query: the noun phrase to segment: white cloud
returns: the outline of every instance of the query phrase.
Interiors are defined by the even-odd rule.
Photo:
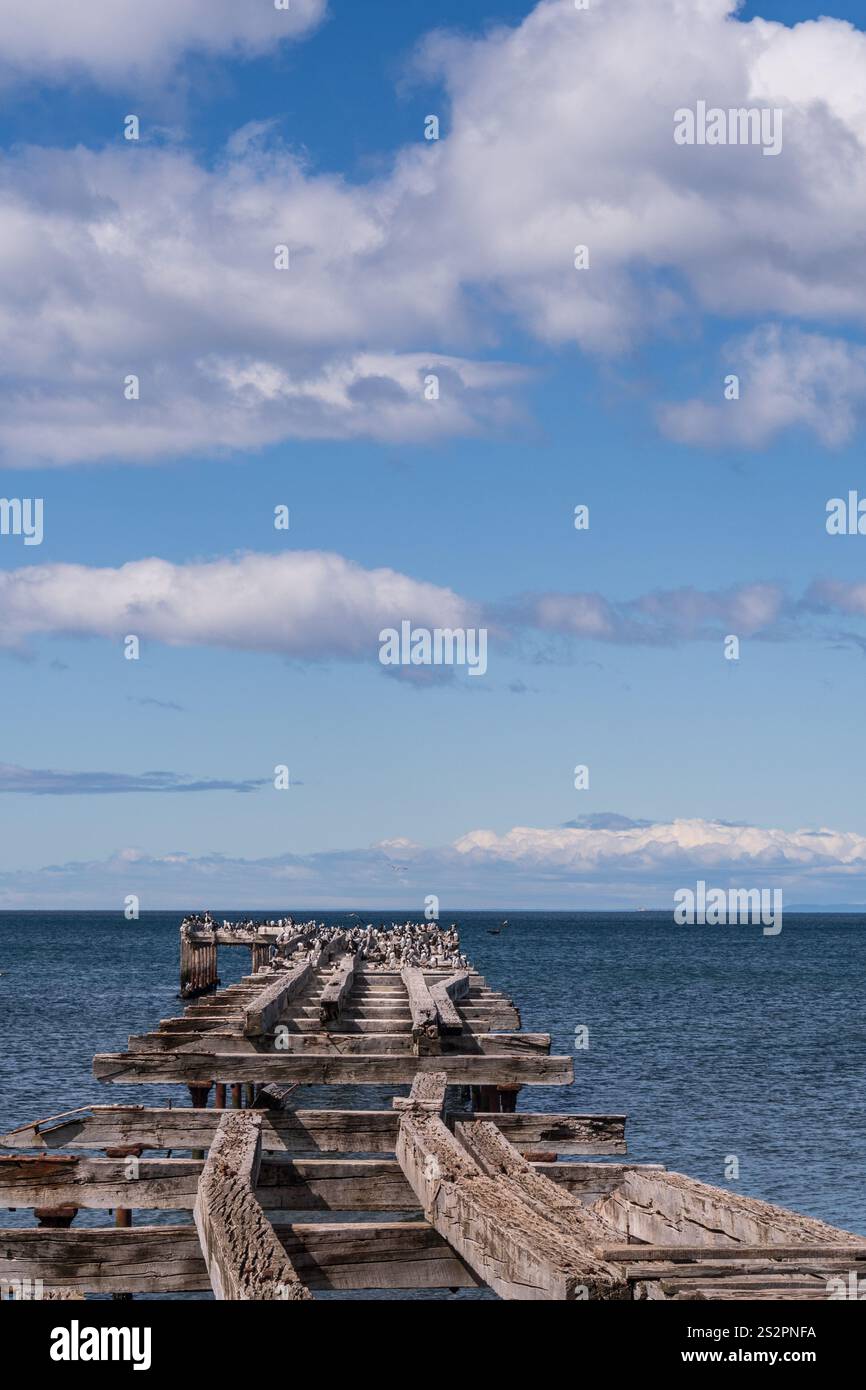
[[[797,902],[862,903],[866,894],[866,836],[844,831],[767,829],[687,819],[623,829],[515,828],[503,834],[476,829],[445,848],[426,849],[401,839],[366,848],[299,855],[288,853],[255,860],[212,854],[198,857],[175,849],[161,854],[128,847],[106,860],[55,865],[41,870],[0,872],[0,902],[4,907],[61,904],[67,907],[115,906],[126,892],[142,892],[151,908],[220,903],[246,908],[284,908],[286,904],[353,909],[370,904],[405,909],[408,903],[421,903],[434,882],[446,917],[461,907],[502,908],[545,906],[575,910],[596,907],[620,908],[646,905],[673,910],[673,892],[702,878],[712,887],[782,888],[786,911]]]
[[[866,137],[866,37],[847,23],[828,19],[790,29],[766,21],[740,22],[727,0],[601,0],[578,12],[569,0],[544,0],[518,29],[471,42],[438,35],[426,44],[425,67],[444,76],[453,102],[452,126],[428,185],[438,194],[430,228],[430,240],[459,225],[462,275],[490,286],[544,339],[614,352],[696,310],[751,317],[763,313],[842,317],[864,322],[866,291],[857,267],[866,192],[863,147]],[[780,156],[768,160],[757,147],[677,147],[672,139],[674,111],[701,99],[724,108],[766,104],[783,109],[784,146]],[[590,270],[573,270],[571,249],[578,243],[590,247]]]
[[[787,877],[794,870],[819,870],[826,869],[866,871],[866,837],[851,832],[767,829],[695,819],[618,830],[573,828],[541,829],[517,827],[503,835],[478,829],[455,842],[455,851],[481,864],[521,866],[534,872],[547,871],[559,874],[594,874],[611,870],[643,874],[674,868],[712,871],[722,873],[780,873]]]
[[[503,363],[470,361],[434,350],[424,353],[409,346],[419,337],[438,338],[448,314],[448,293],[421,262],[395,266],[384,248],[387,234],[374,190],[353,190],[334,177],[309,177],[286,151],[264,153],[254,137],[216,171],[204,171],[184,155],[164,150],[30,152],[0,164],[0,350],[11,366],[0,392],[0,447],[9,462],[138,459],[210,449],[243,450],[287,438],[358,437],[422,440],[512,428],[518,416],[513,394],[524,373]],[[140,399],[125,400],[123,383],[129,373],[139,377]],[[277,245],[290,246],[291,269],[274,269]],[[439,378],[438,399],[429,399],[424,385],[431,374]],[[359,349],[371,337],[390,347]]]
[[[278,10],[272,0],[25,0],[0,0],[0,78],[36,77],[40,82],[73,80],[85,75],[104,85],[115,88],[133,76],[165,79],[170,68],[185,54],[253,56],[284,42],[304,35],[323,18],[327,0],[292,0],[288,9]]]
[[[471,366],[465,354],[489,355],[509,320],[542,342],[610,355],[673,332],[693,337],[706,314],[862,327],[866,314],[860,243],[866,207],[866,35],[832,18],[794,27],[732,18],[727,0],[598,0],[584,12],[566,0],[543,0],[521,25],[472,40],[437,34],[426,43],[419,65],[444,81],[449,99],[440,143],[418,140],[399,153],[390,172],[365,185],[314,174],[277,142],[267,122],[244,128],[214,168],[146,143],[102,150],[24,151],[0,165],[0,350],[15,367],[0,396],[0,446],[8,461],[141,458],[217,448],[242,450],[289,437],[431,438],[513,424],[517,381],[501,364]],[[757,442],[787,423],[805,424],[826,441],[845,433],[858,413],[863,371],[861,353],[828,335],[753,342],[754,390],[726,420],[734,440]],[[673,142],[673,112],[700,99],[726,107],[769,103],[784,110],[784,149],[772,160],[752,146],[686,147]],[[212,41],[264,43],[284,17],[257,7],[207,1]],[[189,36],[189,14],[206,6],[134,6],[143,27]],[[666,419],[682,438],[702,437],[719,417],[700,406],[679,406]],[[439,361],[447,377],[439,403],[418,402],[419,372]],[[142,378],[141,402],[123,402],[120,383],[132,371]],[[291,247],[291,270],[273,269],[274,246]],[[576,244],[590,246],[590,270],[572,268]],[[70,27],[68,6],[58,6],[62,34]]]
[[[806,597],[806,605],[815,611],[825,614],[834,612],[849,616],[866,618],[866,583],[823,580],[814,583],[810,588]]]
[[[658,413],[663,430],[673,439],[686,444],[761,446],[782,430],[798,426],[808,429],[827,446],[843,444],[852,436],[866,409],[866,348],[842,339],[775,325],[764,325],[726,347],[723,364],[715,375],[715,401],[695,400],[662,406]],[[723,400],[723,378],[732,372],[739,377],[740,399]]]
[[[43,633],[120,639],[129,634],[175,646],[209,646],[280,653],[302,659],[377,659],[379,630],[408,619],[420,626],[471,626],[473,607],[449,589],[416,580],[386,568],[367,570],[333,553],[296,551],[281,555],[247,555],[179,566],[160,559],[135,560],[113,570],[68,564],[33,566],[0,573],[0,644],[11,648]]]
[[[722,591],[701,591],[691,587],[651,592],[630,600],[614,602],[597,593],[548,593],[524,599],[510,608],[511,622],[570,637],[633,644],[652,644],[701,639],[732,631],[746,637],[775,628],[787,614],[785,594],[778,585],[763,583],[741,584]]]
[[[651,591],[628,600],[612,601],[597,593],[548,593],[490,605],[385,567],[367,569],[333,552],[289,551],[283,554],[249,553],[177,564],[156,557],[131,561],[115,569],[65,563],[29,564],[17,570],[0,571],[0,647],[14,650],[41,636],[121,638],[129,634],[171,646],[220,648],[277,653],[303,660],[378,660],[380,630],[408,620],[419,627],[487,628],[503,651],[519,652],[520,638],[552,635],[566,643],[575,640],[643,646],[716,639],[728,633],[790,641],[839,638],[832,620],[866,617],[866,585],[814,582],[800,599],[791,598],[780,585],[757,582],[712,592],[689,588]],[[451,668],[410,668],[403,676],[451,676]]]

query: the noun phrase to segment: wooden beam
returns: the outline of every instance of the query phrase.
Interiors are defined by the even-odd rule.
[[[192,1159],[91,1158],[86,1156],[0,1155],[0,1206],[10,1209],[71,1205],[83,1209],[191,1209],[194,1203],[203,1163]]]
[[[599,1260],[591,1251],[592,1234],[598,1235],[598,1226],[574,1199],[570,1226],[552,1222],[528,1199],[520,1181],[489,1177],[439,1118],[416,1107],[402,1112],[396,1156],[430,1223],[473,1269],[478,1277],[503,1298],[523,1299],[628,1298],[628,1284],[616,1267]]]
[[[417,1201],[395,1159],[309,1159],[293,1157],[289,1158],[263,1160],[256,1189],[257,1199],[268,1214],[279,1211],[416,1212]]]
[[[597,1252],[607,1261],[648,1264],[657,1262],[708,1261],[712,1265],[730,1265],[746,1261],[774,1262],[801,1261],[843,1261],[848,1268],[858,1261],[866,1261],[866,1243],[854,1244],[827,1244],[780,1245],[771,1244],[753,1245],[740,1244],[723,1246],[632,1245],[601,1245]],[[690,1272],[688,1264],[684,1263],[681,1272]]]
[[[262,1113],[249,1111],[224,1112],[200,1180],[194,1211],[195,1223],[215,1297],[220,1300],[247,1301],[275,1300],[302,1301],[311,1299],[274,1232],[254,1194],[261,1158]]]
[[[470,977],[468,972],[461,971],[431,985],[430,992],[437,1010],[440,1033],[461,1033],[463,1029],[463,1019],[455,1006],[457,1001],[468,1000],[470,988]]]
[[[728,1190],[716,1188],[672,1171],[650,1173],[631,1170],[620,1185],[597,1207],[601,1217],[623,1236],[665,1247],[680,1245],[686,1248],[704,1244],[719,1246],[804,1245],[843,1243],[860,1246],[862,1238],[816,1219]]]
[[[188,1052],[218,1055],[237,1054],[255,1055],[270,1051],[285,1055],[297,1054],[375,1056],[392,1054],[415,1058],[413,1035],[407,1030],[395,1033],[360,1033],[337,1031],[294,1031],[294,1022],[286,1021],[283,1032],[263,1034],[254,1038],[227,1032],[156,1032],[129,1037],[129,1052],[169,1055]],[[551,1035],[539,1033],[485,1033],[445,1036],[440,1042],[443,1052],[471,1055],[480,1053],[502,1055],[527,1053],[549,1053]]]
[[[270,1032],[281,1017],[289,1002],[299,996],[310,983],[313,976],[313,970],[309,962],[304,961],[290,970],[278,973],[261,992],[256,995],[244,1012],[243,1031],[248,1037]]]
[[[414,1077],[409,1097],[394,1097],[391,1102],[395,1110],[419,1108],[429,1112],[441,1115],[444,1106],[447,1083],[447,1076],[444,1071],[419,1073]]]
[[[45,1229],[7,1229],[0,1231],[0,1278],[21,1278],[42,1279],[45,1289],[68,1288],[81,1293],[172,1293],[205,1291],[211,1288],[194,1226],[164,1226],[146,1227],[55,1230]]]
[[[46,1294],[58,1288],[96,1294],[131,1293],[136,1294],[205,1292],[211,1287],[194,1225],[66,1230],[0,1229],[0,1278],[42,1279]],[[274,1221],[275,1234],[306,1287],[312,1290],[460,1288],[477,1286],[478,1280],[427,1222],[297,1223],[282,1224],[278,1214]]]
[[[233,1077],[239,1081],[249,1080],[319,1084],[410,1084],[417,1070],[446,1070],[449,1085],[496,1085],[514,1082],[523,1085],[565,1085],[573,1083],[573,1061],[571,1057],[492,1054],[449,1054],[417,1057],[390,1055],[344,1057],[279,1053],[227,1054],[189,1053],[165,1055],[141,1053],[99,1054],[94,1059],[93,1070],[97,1080],[122,1084],[147,1083],[186,1084]]]
[[[91,1107],[23,1127],[1,1138],[5,1147],[51,1150],[72,1148],[99,1149],[135,1143],[152,1150],[207,1149],[215,1136],[222,1112],[216,1109],[158,1108],[129,1105]],[[366,1111],[330,1109],[262,1110],[262,1151],[301,1153],[374,1153],[394,1151],[400,1120],[392,1110]]]
[[[282,1229],[277,1216],[275,1226],[296,1269],[309,1287],[317,1290],[470,1288],[478,1285],[478,1280],[471,1270],[427,1222],[296,1224]]]
[[[325,986],[319,999],[319,1014],[320,1022],[325,1025],[338,1019],[354,984],[356,956],[347,953],[338,964],[335,975]]]
[[[417,1046],[422,1045],[425,1040],[429,1041],[438,1037],[439,1031],[437,1008],[428,988],[421,970],[414,967],[405,967],[400,973],[407,992],[412,1024],[412,1036]]]
[[[561,1113],[500,1112],[476,1113],[474,1118],[479,1121],[488,1120],[494,1123],[515,1147],[534,1150],[545,1149],[564,1155],[623,1154],[627,1151],[625,1132],[626,1115],[585,1115]]]

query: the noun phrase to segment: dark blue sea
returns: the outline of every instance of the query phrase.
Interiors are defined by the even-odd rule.
[[[677,926],[668,914],[512,912],[499,936],[490,934],[506,914],[452,913],[442,923],[458,922],[469,958],[493,986],[509,993],[521,1009],[524,1030],[551,1032],[554,1053],[571,1053],[575,1064],[574,1088],[525,1088],[519,1108],[628,1113],[629,1155],[637,1161],[657,1161],[707,1181],[794,1208],[866,1236],[866,1014],[862,1001],[866,969],[866,915],[786,915],[780,935],[767,938],[753,926]],[[92,1080],[92,1054],[125,1049],[127,1034],[147,1032],[162,1018],[178,1013],[178,913],[148,913],[129,923],[120,914],[0,912],[0,1004],[4,1023],[0,1065],[0,1131],[90,1102],[190,1103],[184,1087],[109,1087]],[[224,984],[248,971],[247,950],[220,949],[220,973]],[[297,920],[349,921],[347,914],[293,911]],[[413,914],[366,912],[361,920],[386,924]],[[725,1164],[732,1154],[739,1160],[739,1181],[725,1180]],[[589,1047],[575,1050],[575,1029],[589,1029]],[[352,1103],[352,1091],[342,1088],[331,1105]]]

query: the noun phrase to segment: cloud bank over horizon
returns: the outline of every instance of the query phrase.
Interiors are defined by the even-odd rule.
[[[866,835],[829,829],[770,829],[699,819],[680,819],[666,823],[629,822],[624,816],[627,825],[619,828],[569,827],[471,831],[444,848],[426,849],[406,839],[391,839],[362,849],[248,859],[216,854],[194,856],[178,849],[158,856],[128,847],[106,859],[0,873],[0,908],[64,906],[121,909],[126,894],[139,894],[143,911],[161,908],[309,908],[423,907],[426,895],[439,895],[443,916],[462,907],[581,909],[667,908],[675,891],[703,879],[715,887],[782,888],[786,904],[820,901],[837,907],[866,905]]]

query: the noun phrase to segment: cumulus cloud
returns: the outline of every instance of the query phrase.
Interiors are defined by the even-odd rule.
[[[452,292],[423,260],[404,251],[399,265],[389,240],[388,212],[377,189],[354,190],[335,177],[313,177],[281,146],[264,153],[255,135],[233,148],[216,170],[205,170],[181,153],[162,149],[30,151],[0,161],[0,347],[11,366],[0,391],[0,451],[17,463],[156,457],[212,449],[235,451],[267,445],[289,436],[425,440],[508,429],[520,418],[514,392],[526,372],[496,361],[472,361],[436,349],[413,351],[417,338],[443,338]],[[278,246],[289,247],[289,270],[275,268]],[[138,377],[138,399],[126,399],[127,377]],[[361,347],[372,340],[388,347]]]
[[[61,903],[68,907],[114,906],[126,892],[142,892],[151,908],[214,904],[251,908],[317,907],[354,908],[366,905],[401,908],[422,902],[434,882],[446,916],[462,907],[622,908],[648,905],[672,909],[674,892],[703,878],[713,887],[781,887],[788,909],[798,900],[861,904],[866,894],[866,836],[829,829],[769,829],[694,819],[650,824],[625,819],[624,828],[515,828],[505,833],[478,829],[441,848],[424,848],[402,838],[366,848],[297,855],[289,853],[252,860],[217,854],[195,856],[178,849],[164,855],[126,848],[107,860],[53,865],[43,870],[0,872],[0,903],[7,907]]]
[[[145,143],[97,151],[24,149],[0,165],[0,349],[15,366],[0,395],[0,448],[17,462],[146,457],[219,448],[242,450],[290,437],[425,439],[512,425],[518,381],[495,357],[498,336],[509,321],[536,340],[609,356],[670,333],[694,335],[706,315],[863,327],[866,291],[861,274],[861,230],[866,209],[866,37],[847,23],[827,18],[793,27],[734,18],[729,0],[599,0],[583,12],[567,0],[542,0],[520,25],[469,39],[438,33],[426,40],[416,67],[445,85],[449,109],[439,143],[418,140],[397,153],[388,172],[365,184],[314,174],[260,122],[237,135],[214,166]],[[752,345],[755,390],[724,418],[733,442],[758,443],[780,425],[800,422],[830,441],[849,429],[862,388],[863,358],[833,337],[771,341],[766,328]],[[673,142],[673,112],[698,100],[729,107],[771,105],[784,111],[783,151],[769,160],[754,146],[679,146]],[[206,33],[229,44],[264,44],[286,18],[263,6],[208,2],[137,7],[139,23],[154,33],[202,34],[200,11],[216,14]],[[694,403],[671,408],[663,421],[679,438],[704,438],[716,418]],[[47,2],[21,21],[31,47],[46,40]],[[444,379],[438,403],[423,399],[422,378],[439,366]],[[124,402],[121,382],[130,372],[141,376],[141,401]],[[68,6],[50,7],[64,34],[73,27]],[[590,269],[574,270],[574,247],[589,246]],[[289,246],[290,270],[274,269],[276,245]],[[297,3],[299,18],[320,13]]]
[[[439,34],[428,41],[422,58],[426,70],[442,77],[452,99],[452,129],[439,150],[435,179],[440,196],[434,233],[460,220],[464,274],[498,289],[539,337],[611,352],[697,309],[728,315],[842,316],[863,323],[866,295],[858,284],[859,234],[866,192],[862,153],[866,130],[866,35],[833,18],[788,28],[761,20],[739,22],[729,0],[603,0],[580,12],[567,0],[543,0],[519,27],[472,41]],[[700,100],[723,108],[766,105],[783,109],[784,150],[773,160],[753,146],[681,146],[673,144],[673,113]],[[574,272],[571,252],[576,243],[590,247],[590,270]]]
[[[826,829],[789,831],[685,818],[665,824],[638,825],[622,829],[561,827],[556,829],[515,828],[502,835],[485,829],[472,832],[455,841],[455,853],[489,865],[517,865],[564,874],[595,874],[613,868],[631,874],[669,868],[738,873],[780,873],[787,876],[793,871],[832,869],[866,871],[866,838],[853,832],[839,832]]]
[[[62,771],[25,768],[10,764],[0,764],[0,793],[44,796],[97,795],[125,793],[188,792],[229,791],[247,793],[266,785],[267,779],[230,780],[210,779],[197,779],[169,771],[152,771],[136,774],[90,771]]]
[[[185,54],[253,56],[309,32],[324,16],[327,0],[292,0],[287,9],[278,10],[272,0],[161,0],[60,0],[27,0],[26,5],[13,0],[0,0],[0,81],[35,77],[42,82],[75,80],[85,76],[113,88],[135,77],[165,79],[176,62]]]
[[[654,591],[616,602],[596,593],[545,593],[487,605],[449,589],[384,567],[367,569],[335,553],[295,550],[282,554],[245,554],[179,564],[156,558],[134,560],[114,569],[56,562],[0,572],[0,648],[21,651],[32,638],[55,636],[121,639],[129,635],[175,647],[206,647],[279,654],[302,661],[379,660],[380,632],[408,621],[419,628],[487,629],[490,641],[519,653],[523,639],[551,638],[557,645],[551,660],[573,641],[598,641],[619,645],[656,646],[717,639],[728,634],[777,641],[838,638],[830,619],[866,618],[866,585],[816,581],[797,599],[772,582],[743,583],[725,590],[703,591],[691,587]],[[382,667],[383,673],[426,690],[454,680],[453,666]],[[505,687],[516,695],[528,691],[521,680]]]
[[[658,412],[662,430],[678,443],[761,447],[780,432],[797,426],[810,430],[823,445],[833,446],[846,442],[862,422],[866,401],[866,348],[847,340],[775,325],[765,325],[725,347],[724,366],[716,376],[716,401],[694,400],[663,405]],[[739,399],[725,400],[722,396],[722,380],[731,372],[739,377]]]
[[[132,561],[116,569],[69,564],[38,565],[0,573],[0,645],[13,648],[33,637],[48,634],[121,639],[129,634],[173,646],[207,646],[280,653],[300,659],[376,659],[379,649],[378,633],[407,619],[420,627],[471,627],[474,607],[451,590],[411,578],[387,568],[368,570],[340,556],[325,552],[295,551],[278,555],[249,554],[180,566],[157,558]]]

